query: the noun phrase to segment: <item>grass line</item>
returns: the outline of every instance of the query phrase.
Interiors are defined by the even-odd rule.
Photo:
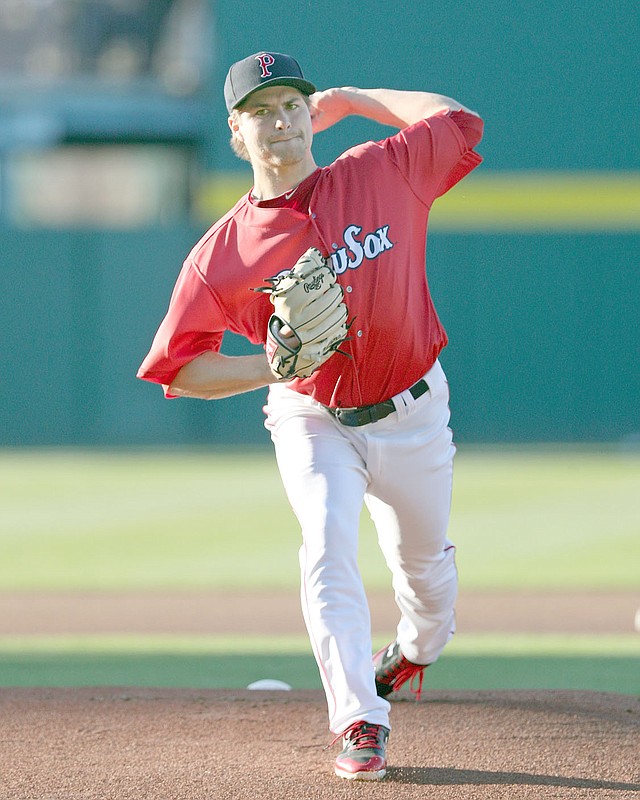
[[[12,653],[35,654],[51,653],[118,654],[233,654],[237,655],[292,654],[310,653],[307,636],[249,636],[245,634],[234,636],[142,635],[138,634],[96,635],[52,636],[29,635],[0,637],[0,655]],[[501,656],[591,656],[614,655],[640,657],[640,634],[597,635],[541,634],[474,634],[456,636],[444,652],[453,656],[482,655]],[[383,646],[387,640],[375,639],[374,647]]]
[[[286,681],[295,689],[321,689],[319,674],[305,637],[271,639],[264,637],[244,641],[239,637],[86,637],[5,637],[0,640],[0,687],[98,687],[102,686],[243,689],[256,680],[269,677]],[[429,690],[496,690],[569,689],[640,695],[640,672],[638,668],[637,637],[538,637],[489,637],[467,637],[449,645],[442,657],[425,673],[425,692],[427,700]]]

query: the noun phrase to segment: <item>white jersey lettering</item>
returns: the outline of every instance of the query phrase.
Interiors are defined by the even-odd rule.
[[[350,225],[343,231],[343,241],[346,246],[338,248],[331,254],[332,263],[336,274],[342,274],[348,269],[356,269],[363,263],[364,259],[372,260],[378,257],[381,253],[394,247],[394,243],[389,238],[389,226],[385,225],[365,235],[363,239],[359,237],[363,229],[357,225]]]

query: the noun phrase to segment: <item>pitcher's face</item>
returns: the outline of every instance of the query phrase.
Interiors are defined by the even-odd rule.
[[[229,124],[233,134],[243,142],[248,152],[252,164],[258,163],[275,167],[289,166],[299,163],[309,156],[313,137],[310,112],[305,97],[296,88],[285,86],[276,86],[265,88],[255,92],[244,102],[236,114],[229,118]]]

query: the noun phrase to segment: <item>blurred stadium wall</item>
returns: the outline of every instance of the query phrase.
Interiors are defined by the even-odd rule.
[[[428,250],[428,278],[451,342],[442,358],[452,386],[453,425],[459,442],[587,441],[632,444],[640,440],[640,266],[640,153],[637,58],[640,17],[635,3],[554,2],[417,2],[393,9],[388,3],[329,0],[319,3],[187,0],[0,0],[0,273],[3,316],[1,445],[266,444],[261,412],[264,391],[213,403],[164,400],[159,389],[134,378],[164,311],[180,264],[196,238],[251,184],[250,173],[230,152],[221,83],[230,62],[263,48],[293,53],[320,88],[347,84],[441,91],[478,110],[485,117],[484,164],[433,209]],[[350,119],[317,137],[315,154],[325,164],[354,142],[388,133],[364,120]],[[228,337],[227,353],[252,352],[238,337]]]

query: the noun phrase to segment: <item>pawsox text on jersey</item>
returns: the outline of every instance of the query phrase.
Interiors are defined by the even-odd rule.
[[[355,269],[359,267],[365,258],[369,260],[377,258],[381,253],[394,247],[394,243],[389,238],[389,225],[383,226],[361,237],[362,227],[355,225],[350,225],[344,230],[343,239],[345,246],[338,248],[334,242],[333,246],[337,249],[331,254],[332,264],[336,274],[342,274],[348,269]]]

